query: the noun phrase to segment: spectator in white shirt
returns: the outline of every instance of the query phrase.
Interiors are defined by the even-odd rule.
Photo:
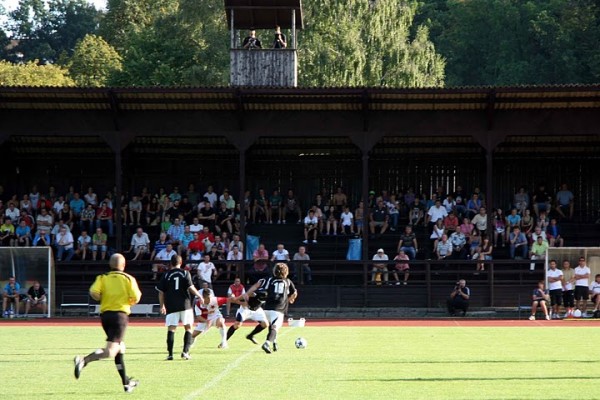
[[[138,228],[136,232],[132,237],[129,250],[127,251],[130,253],[136,253],[132,260],[140,259],[145,254],[149,253],[149,247],[150,241],[147,233],[143,232],[143,228]]]
[[[311,209],[308,214],[304,219],[304,239],[303,243],[308,243],[308,238],[312,233],[313,238],[312,242],[317,243],[316,236],[317,238],[318,224],[318,219],[315,215],[314,211]]]
[[[436,200],[434,205],[429,208],[427,215],[427,223],[429,224],[430,232],[433,226],[439,219],[443,220],[448,214],[446,208],[442,207],[440,199]]]
[[[283,262],[290,261],[290,259],[289,252],[285,249],[283,244],[278,244],[277,246],[277,250],[275,250],[272,254],[271,260],[272,262],[276,261],[280,262],[285,261]]]
[[[240,248],[236,245],[232,245],[232,250],[230,250],[227,255],[227,260],[230,261],[240,261],[244,259],[243,254],[239,249]],[[227,269],[227,280],[230,280],[230,274],[232,269],[235,269],[236,273],[235,274],[236,276],[239,275],[239,272],[241,264],[237,264],[228,263],[226,267]]]
[[[200,282],[200,286],[202,287],[205,282],[209,288],[212,288],[212,279],[217,277],[217,271],[215,266],[210,260],[210,255],[206,254],[202,262],[198,264],[197,270],[198,278]]]
[[[344,206],[344,210],[341,214],[340,217],[341,229],[341,233],[346,234],[354,234],[354,217],[348,206]]]
[[[59,262],[63,260],[63,254],[67,253],[66,254],[65,261],[70,261],[74,254],[74,240],[72,235],[65,227],[61,227],[56,237],[57,259]]]
[[[385,262],[389,260],[388,256],[387,256],[384,251],[382,247],[376,251],[378,252],[372,258],[373,262],[374,260],[371,277],[371,282],[375,284],[377,274],[383,274],[383,282],[388,285],[388,268]]]

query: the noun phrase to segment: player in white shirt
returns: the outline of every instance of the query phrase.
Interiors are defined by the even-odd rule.
[[[586,265],[586,261],[584,257],[580,257],[578,262],[578,266],[574,269],[575,275],[574,274],[575,284],[575,296],[576,304],[577,308],[581,311],[583,319],[587,317],[586,309],[589,296],[589,278],[591,273],[590,268]]]
[[[343,211],[340,216],[341,232],[345,234],[354,234],[354,217],[348,206],[345,206]]]
[[[557,268],[557,264],[556,260],[550,260],[549,265],[549,270],[547,271],[547,275],[549,286],[548,285],[552,308],[551,317],[553,319],[560,319],[559,314],[559,309],[562,303],[563,289],[563,272]]]
[[[206,288],[201,291],[202,298],[196,299],[194,307],[198,322],[192,335],[193,340],[198,336],[207,332],[210,327],[215,326],[219,329],[221,336],[221,342],[218,347],[221,348],[228,348],[227,337],[227,328],[219,307],[227,303],[227,297],[215,297],[213,292],[210,288]]]
[[[595,306],[594,311],[594,315],[593,313],[594,318],[600,318],[600,274],[596,274],[595,279],[590,286],[591,299],[594,303]]]

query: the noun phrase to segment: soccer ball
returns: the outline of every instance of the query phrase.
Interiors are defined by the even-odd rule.
[[[301,349],[303,349],[307,347],[307,340],[304,338],[300,337],[295,340],[295,344],[296,348]]]
[[[577,309],[573,312],[573,316],[576,318],[581,318],[582,316],[582,312],[578,309]]]

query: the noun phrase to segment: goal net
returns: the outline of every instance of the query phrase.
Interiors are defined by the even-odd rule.
[[[54,302],[54,285],[52,273],[52,253],[50,247],[0,247],[0,283],[2,292],[8,282],[9,277],[14,276],[19,284],[21,297],[23,299],[29,289],[35,281],[39,281],[41,285],[46,291],[48,303],[47,316],[50,317]],[[24,314],[25,306],[23,302],[20,306],[20,312]],[[33,309],[32,314],[36,313],[41,315],[41,310]]]

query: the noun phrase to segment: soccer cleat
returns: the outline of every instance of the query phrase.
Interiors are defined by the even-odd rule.
[[[227,349],[228,347],[228,343],[226,342],[222,342],[224,343],[220,343],[218,346],[219,349]]]
[[[170,355],[166,357],[165,360],[166,361],[171,361],[173,360],[173,356],[171,355]]]
[[[531,315],[529,318],[530,321],[534,321],[536,319],[534,315]]]
[[[262,346],[261,348],[266,352],[264,353],[271,354],[272,352],[272,351],[270,347],[268,342],[265,342]]]
[[[308,244],[308,240],[303,240],[304,245],[305,244]]]
[[[272,348],[274,352],[278,351],[278,344],[275,342],[273,342],[273,346]]]
[[[74,375],[76,379],[79,379],[81,372],[85,366],[85,364],[84,359],[80,356],[76,356],[74,359]]]
[[[189,360],[191,359],[191,355],[190,354],[186,352],[182,352],[181,354],[181,358],[185,360]]]
[[[545,318],[546,320],[550,320],[550,316],[548,315],[546,315]]]
[[[124,390],[126,393],[130,393],[133,392],[136,387],[139,386],[139,381],[137,380],[130,379],[128,384],[124,385]]]
[[[317,244],[317,240],[313,240],[312,242],[313,244]]]
[[[254,344],[257,345],[258,343],[254,338],[252,335],[247,335],[246,338]]]

